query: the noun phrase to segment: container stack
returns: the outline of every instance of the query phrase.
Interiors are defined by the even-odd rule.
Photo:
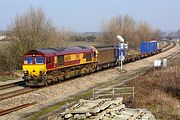
[[[87,100],[81,99],[78,104],[77,104],[70,108],[65,111],[66,112],[61,113],[62,118],[66,120],[82,119],[91,120],[155,120],[155,118],[153,114],[145,109],[134,109],[126,108],[124,104],[122,103],[123,99],[121,98],[116,98],[112,99],[99,99]]]

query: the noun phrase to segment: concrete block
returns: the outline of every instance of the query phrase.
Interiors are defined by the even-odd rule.
[[[68,119],[72,117],[73,115],[69,113],[65,115],[64,118]]]
[[[128,120],[130,117],[130,115],[126,115],[120,114],[122,115],[117,115],[113,117],[113,120],[115,119],[118,120],[118,119],[121,120]]]
[[[101,99],[85,100],[81,99],[78,104],[75,105],[69,109],[68,108],[65,112],[61,113],[61,116],[66,119],[77,119],[96,120],[131,120],[140,119],[147,120],[145,119],[151,120],[155,120],[155,118],[153,114],[145,109],[135,109],[125,108],[125,105],[121,103],[123,99],[121,98],[116,98],[114,99]]]
[[[78,120],[82,119],[86,119],[86,118],[85,114],[76,114],[75,113],[74,118]]]
[[[88,111],[85,115],[87,116],[85,117],[89,117],[93,114],[90,114]]]
[[[90,113],[93,114],[101,112],[100,111],[99,107],[95,107],[94,109],[91,109]]]
[[[104,117],[106,113],[106,111],[104,111],[96,115],[99,117],[96,117],[100,120],[102,120]]]

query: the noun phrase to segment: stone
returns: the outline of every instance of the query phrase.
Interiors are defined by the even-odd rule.
[[[100,112],[100,111],[99,107],[96,107],[90,111],[90,113],[95,114],[99,112]]]
[[[78,101],[81,102],[75,105],[69,109],[68,108],[65,112],[61,113],[61,116],[66,119],[77,119],[96,120],[133,120],[137,119],[148,120],[156,120],[153,114],[145,109],[136,109],[126,108],[124,103],[123,105],[122,102],[123,98],[115,98],[111,99],[100,99],[84,100],[82,99]]]
[[[85,117],[89,117],[93,114],[90,114],[88,111],[85,115],[87,116]]]
[[[67,114],[66,114],[64,118],[68,119],[72,117],[73,115],[69,113]]]

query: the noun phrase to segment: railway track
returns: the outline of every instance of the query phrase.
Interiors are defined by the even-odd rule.
[[[15,111],[25,108],[26,108],[35,104],[37,103],[35,102],[31,102],[33,103],[28,103],[24,104],[14,107],[4,110],[0,110],[0,116],[2,116],[6,114],[8,114]]]
[[[170,41],[166,41],[166,45],[165,46],[164,45],[162,49],[166,48],[171,45],[171,42]]]
[[[16,90],[11,92],[3,93],[5,94],[0,94],[0,101],[11,98],[17,96],[31,92],[35,91],[36,90],[38,89],[27,88],[23,88],[25,89]]]
[[[10,88],[18,86],[25,86],[25,82],[23,81],[19,81],[17,82],[11,83],[3,85],[0,85],[0,90],[4,90]]]
[[[170,42],[171,41],[166,41],[168,42],[162,50],[164,52],[165,52],[170,49],[176,46],[176,43],[172,41]]]
[[[11,98],[17,96],[25,94],[31,92],[38,90],[38,88],[30,88],[24,87],[26,88],[10,92],[5,93],[0,95],[0,101]],[[32,102],[34,103],[29,103],[14,107],[15,108],[6,109],[8,110],[0,110],[0,116],[16,111],[30,106],[36,104],[36,102]],[[26,84],[25,83],[24,81],[21,81],[13,83],[2,85],[0,85],[0,90],[2,90],[13,87],[20,85],[22,86]],[[168,42],[164,47],[162,51],[163,52],[164,52],[174,47],[175,45],[176,47],[176,43],[174,42],[169,42],[168,40]],[[49,87],[48,85],[47,87]]]

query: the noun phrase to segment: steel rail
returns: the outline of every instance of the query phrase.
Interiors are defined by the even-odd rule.
[[[0,86],[0,90],[8,89],[9,88],[19,86],[25,85],[25,82],[23,81],[19,81],[17,82],[12,83],[1,85]]]
[[[10,113],[21,109],[26,108],[35,104],[37,103],[35,102],[31,102],[33,103],[28,103],[24,104],[14,107],[4,110],[0,110],[0,116],[2,116]]]

